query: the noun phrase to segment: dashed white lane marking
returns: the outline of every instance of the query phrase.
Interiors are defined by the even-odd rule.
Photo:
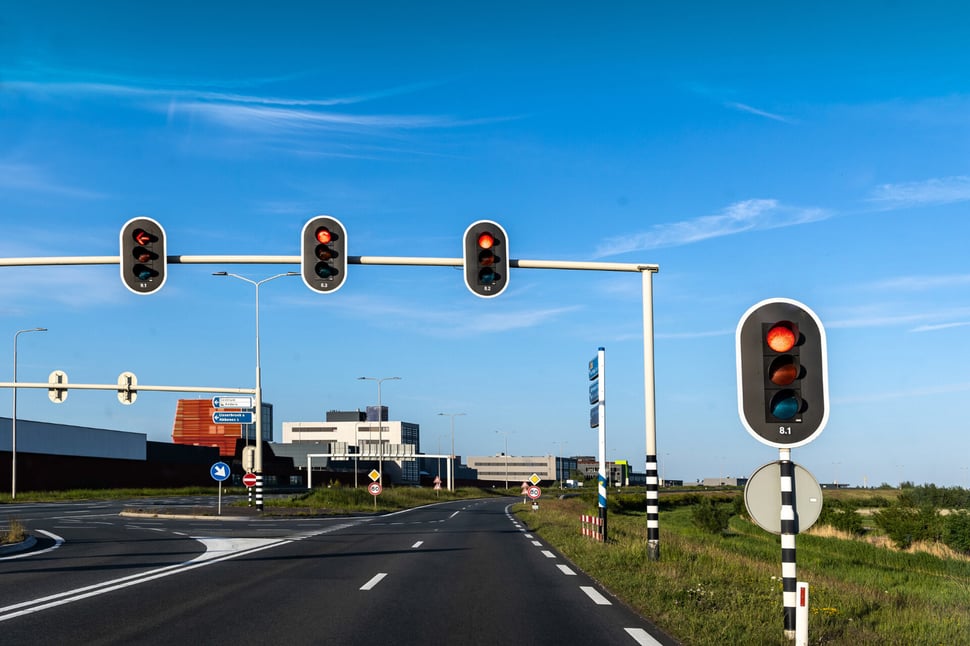
[[[374,588],[381,580],[387,576],[387,573],[379,573],[376,575],[361,587],[360,590],[366,591]]]
[[[641,646],[662,646],[662,644],[651,636],[647,631],[641,628],[626,628],[625,631]]]
[[[412,549],[415,549],[420,547],[423,543],[423,541],[418,541],[412,545]]]
[[[566,565],[562,564],[557,564],[558,569],[564,574],[570,576],[577,576],[576,572],[574,571]]]
[[[612,605],[610,601],[604,597],[601,593],[591,586],[580,586],[581,590],[597,605]]]
[[[542,546],[542,543],[539,541],[533,540],[532,543],[533,545],[538,547]]]
[[[542,554],[547,558],[556,558],[555,554],[548,550],[542,550]]]

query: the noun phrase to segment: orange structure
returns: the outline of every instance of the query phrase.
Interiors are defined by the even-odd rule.
[[[173,443],[201,446],[212,446],[218,448],[220,455],[229,456],[235,454],[236,439],[242,437],[243,424],[218,424],[213,421],[213,414],[217,410],[213,407],[211,399],[183,399],[178,401],[172,437]]]

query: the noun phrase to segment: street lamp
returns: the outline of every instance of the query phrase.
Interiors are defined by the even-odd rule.
[[[449,491],[455,491],[455,477],[456,473],[455,466],[455,447],[454,418],[457,416],[462,416],[467,414],[465,413],[447,413],[439,412],[438,416],[449,416],[451,419],[451,446],[450,463],[448,471],[448,475]]]
[[[361,376],[357,380],[365,380],[376,381],[378,386],[378,400],[377,409],[379,441],[379,462],[378,471],[379,475],[378,480],[382,486],[384,485],[382,477],[383,452],[382,429],[382,422],[381,385],[383,381],[392,380],[401,380],[401,377],[384,377],[380,378],[374,377],[367,377]]]
[[[263,501],[262,472],[263,468],[262,455],[262,402],[260,356],[259,313],[259,287],[264,283],[286,276],[300,276],[298,272],[288,272],[279,274],[257,281],[252,280],[246,277],[236,274],[223,271],[213,273],[212,276],[225,276],[235,278],[253,285],[255,289],[255,346],[256,358],[254,405],[255,413],[255,445],[254,466],[256,478],[256,505],[257,511],[263,511]]]
[[[501,434],[505,436],[505,452],[504,450],[506,468],[505,479],[505,489],[508,490],[509,470],[508,440],[509,432],[503,431],[494,431],[498,434]]]
[[[13,367],[13,396],[11,426],[11,453],[12,457],[11,470],[11,497],[13,500],[16,496],[16,430],[17,408],[17,341],[20,334],[32,332],[47,332],[47,328],[38,327],[30,329],[20,330],[15,333],[14,338]]]

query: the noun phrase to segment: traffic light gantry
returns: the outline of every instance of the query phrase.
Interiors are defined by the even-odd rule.
[[[824,327],[813,311],[803,304],[793,300],[777,298],[759,302],[746,312],[738,324],[736,339],[739,416],[750,434],[763,443],[780,448],[790,448],[807,444],[821,433],[828,420],[827,348]]]

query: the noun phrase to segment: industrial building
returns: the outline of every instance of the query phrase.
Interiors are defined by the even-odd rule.
[[[17,491],[39,491],[90,488],[149,487],[172,487],[212,484],[209,467],[221,458],[215,447],[184,446],[148,441],[145,433],[85,427],[33,421],[17,418],[16,431]],[[12,484],[13,447],[10,417],[0,417],[0,490],[10,491]]]
[[[253,442],[255,437],[255,424],[219,423],[214,422],[214,412],[237,412],[241,409],[215,408],[211,398],[203,399],[178,399],[173,428],[172,439],[173,443],[186,445],[216,447],[222,456],[231,456],[235,454],[237,438],[243,438]],[[273,405],[262,401],[261,429],[264,442],[271,442],[273,438]]]
[[[408,484],[420,484],[420,426],[415,423],[388,419],[388,407],[369,406],[365,411],[328,411],[324,422],[283,422],[282,427],[282,446],[276,446],[277,455],[292,457],[295,468],[305,468],[307,455],[330,454],[331,458],[318,458],[312,463],[314,468],[351,469],[355,472],[364,464],[377,463],[386,483],[397,482]]]

